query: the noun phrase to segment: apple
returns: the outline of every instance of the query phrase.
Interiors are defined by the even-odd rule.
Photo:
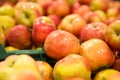
[[[16,4],[15,9],[15,15],[16,23],[18,24],[22,24],[30,28],[34,27],[33,26],[33,23],[36,18],[43,15],[43,11],[42,7],[40,7],[37,3],[33,2],[20,2]]]
[[[5,46],[5,49],[8,53],[10,51],[14,51],[19,50],[19,49],[12,46]]]
[[[120,64],[120,58],[116,58],[112,66],[113,69],[120,71],[120,66],[119,68]]]
[[[37,65],[39,69],[40,75],[41,75],[43,79],[41,80],[53,80],[53,68],[48,62],[44,61],[36,61]]]
[[[0,42],[2,45],[3,46],[7,45],[6,44],[6,38],[2,27],[0,27]]]
[[[52,15],[48,15],[49,18],[53,20],[56,25],[57,28],[60,23],[62,19],[62,18],[54,14],[50,14]]]
[[[55,65],[53,70],[53,74],[54,80],[66,80],[73,77],[78,78],[82,78],[86,80],[90,80],[91,78],[91,73],[90,66],[87,60],[87,59],[82,56],[78,54],[70,54],[65,57],[57,61]]]
[[[75,3],[72,8],[72,13],[79,14],[81,16],[83,16],[90,11],[92,10],[90,9],[89,5],[80,5],[79,3]]]
[[[14,18],[15,14],[14,11],[14,7],[9,5],[4,5],[0,7],[0,15],[7,15],[13,18]]]
[[[69,32],[78,37],[79,37],[80,34],[79,34],[82,28],[82,27],[86,25],[86,22],[80,15],[76,14],[70,14],[66,16],[62,19],[62,20],[60,24],[58,26],[59,31],[60,30],[64,30]]]
[[[93,22],[91,23],[90,23],[85,26],[81,29],[80,35],[80,39],[82,42],[86,41],[90,39],[97,38],[103,40],[106,38],[104,36],[108,28],[108,25],[104,24],[106,23],[100,22]]]
[[[5,15],[0,15],[0,26],[3,30],[5,35],[9,32],[10,29],[11,31],[11,27],[12,29],[15,25],[15,21],[12,17]]]
[[[77,2],[79,1],[77,0],[64,0],[68,3],[66,4],[69,4],[70,8],[71,7]]]
[[[86,41],[82,43],[81,44],[82,49],[84,50],[79,53],[86,58],[90,64],[90,67],[92,71],[92,74],[94,74],[99,71],[104,69],[109,68],[111,67],[115,60],[115,56],[111,49],[110,48],[105,41],[102,41],[104,40],[93,38],[95,39],[91,39]]]
[[[98,22],[103,22],[103,18],[100,18],[102,17],[98,15],[100,14],[98,14],[93,11],[89,11],[88,13],[84,14],[83,18],[84,18],[87,23]]]
[[[42,7],[44,12],[44,15],[47,15],[47,11],[50,4],[51,5],[53,1],[54,0],[36,0],[36,3]]]
[[[97,13],[98,17],[99,15],[101,19],[102,20],[100,21],[105,23],[108,17],[107,16],[106,12],[105,12],[102,10],[96,10],[94,11],[96,15]]]
[[[119,36],[120,32],[119,34],[120,30],[120,26],[119,28],[120,24],[120,20],[116,20],[110,23],[108,28],[105,34],[105,40],[106,42],[112,49],[117,50],[119,51],[120,49],[120,40]]]
[[[42,77],[39,73],[39,69],[37,65],[35,60],[30,56],[25,54],[21,54],[23,55],[12,55],[8,56],[5,60],[1,62],[0,67],[0,80],[42,80]],[[7,75],[4,75],[5,74]]]
[[[94,80],[111,80],[106,78],[108,78],[108,77],[113,75],[116,74],[120,73],[120,72],[114,69],[106,69],[101,71],[100,71],[96,74],[95,75],[93,79]],[[115,78],[112,80],[117,80]]]
[[[67,55],[73,53],[79,54],[81,49],[80,45],[79,40],[77,37],[70,33],[66,31],[62,30],[56,30],[54,31],[53,31],[47,36],[45,41],[44,44],[44,50],[47,56],[48,56],[53,59],[57,60],[61,59]]]
[[[66,4],[68,3],[64,0],[54,0],[49,6],[47,12],[48,15],[52,14],[56,14],[58,16],[63,17],[69,14],[70,12],[70,8],[69,4]]]
[[[109,5],[109,0],[92,0],[90,4],[89,4],[91,9],[94,10],[101,10],[106,11],[108,9]]]
[[[29,29],[27,29],[29,28],[24,25],[15,25],[8,33],[6,36],[6,40],[8,44],[9,45],[19,49],[23,49],[28,48],[31,44],[31,33]]]
[[[44,42],[49,33],[50,33],[55,30],[56,30],[56,26],[54,22],[53,23],[53,19],[52,21],[49,17],[43,16],[36,18],[33,24],[32,37],[32,38],[34,42],[37,46],[40,46],[40,44],[44,44]]]

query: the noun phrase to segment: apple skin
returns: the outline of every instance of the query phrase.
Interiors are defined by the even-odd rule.
[[[6,36],[6,40],[8,44],[9,45],[19,49],[23,49],[28,48],[31,44],[31,40],[32,36],[31,38],[31,33],[29,29],[27,29],[29,28],[24,25],[15,25],[14,28],[11,29]]]
[[[0,15],[7,15],[13,18],[14,18],[15,14],[14,11],[14,7],[9,5],[4,5],[0,7]]]
[[[15,21],[12,17],[5,15],[0,15],[0,28],[1,26],[3,30],[5,35],[8,35],[6,34],[10,31],[8,30],[11,30],[11,27],[12,29],[15,25]]]
[[[93,38],[97,38],[103,40],[104,40],[105,37],[104,36],[108,28],[108,25],[104,24],[106,23],[100,22],[94,22],[90,23],[85,26],[81,29],[80,36],[80,40],[83,42]]]
[[[59,31],[60,30],[64,30],[69,32],[76,36],[77,37],[79,37],[82,27],[86,25],[86,22],[80,15],[76,14],[70,14],[66,16],[65,16],[62,20],[60,24],[58,26]]]
[[[47,12],[48,15],[52,14],[56,14],[58,16],[63,17],[69,14],[70,13],[70,9],[69,4],[66,4],[68,3],[64,0],[54,0],[49,6]]]
[[[114,74],[107,77],[106,80],[120,80],[120,72],[115,74]]]
[[[37,4],[38,3],[30,2],[20,2],[16,4],[15,9],[15,14],[16,24],[22,24],[30,28],[34,27],[33,26],[33,23],[36,18],[43,15],[44,13],[42,7]]]
[[[120,73],[120,72],[114,69],[107,69],[100,71],[94,76],[93,80],[107,80],[108,77],[112,75]],[[112,79],[115,80],[117,79]]]
[[[93,38],[95,39],[91,39],[86,41],[82,43],[81,44],[82,49],[83,47],[83,52],[82,50],[80,54],[86,58],[90,64],[91,70],[92,70],[92,74],[94,74],[99,71],[99,70],[104,69],[111,67],[115,60],[115,56],[111,49],[110,48],[105,41],[102,41],[104,40]]]
[[[116,20],[110,23],[108,28],[105,34],[105,40],[107,44],[108,42],[108,44],[112,49],[117,50],[119,51],[120,49],[120,37],[119,39],[120,35],[119,37],[120,32],[119,34],[120,30],[120,26],[119,28],[120,24],[120,20]]]
[[[42,78],[40,74],[39,75],[39,70],[35,60],[30,56],[25,54],[21,54],[23,55],[11,55],[7,57],[4,61],[0,63],[0,68],[1,66],[0,71],[0,75],[3,75],[4,76],[0,76],[0,80],[42,80]],[[2,74],[7,74],[5,75]],[[7,75],[7,77],[5,76]]]
[[[45,61],[36,61],[37,65],[39,69],[40,75],[41,75],[43,79],[41,80],[53,80],[53,68],[50,64]]]
[[[54,80],[64,80],[74,77],[78,78],[82,78],[86,80],[90,80],[91,76],[91,72],[89,63],[88,63],[87,59],[86,59],[82,56],[78,54],[70,54],[65,57],[56,62],[56,63],[53,70],[53,74]]]
[[[33,25],[32,38],[35,44],[38,46],[41,44],[43,44],[45,40],[49,33],[50,33],[55,30],[56,30],[56,26],[54,22],[48,17],[44,16],[36,18]]]

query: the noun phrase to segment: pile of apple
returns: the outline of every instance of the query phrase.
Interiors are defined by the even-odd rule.
[[[4,61],[0,61],[0,80],[120,80],[120,41],[120,1],[108,0],[8,0],[4,1],[4,0],[0,2],[0,42],[4,47],[6,51],[23,50],[39,50],[43,47],[47,56],[57,61],[53,66],[45,61],[37,61],[30,56],[25,54],[19,55],[12,55],[8,56]]]

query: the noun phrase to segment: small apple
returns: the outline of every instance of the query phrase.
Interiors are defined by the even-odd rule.
[[[80,40],[83,42],[93,38],[97,38],[103,40],[106,38],[104,36],[108,28],[108,25],[104,24],[106,23],[100,22],[93,22],[91,23],[90,23],[85,26],[81,29],[80,36]]]
[[[56,26],[54,22],[48,17],[44,16],[42,16],[37,18],[36,18],[33,24],[32,38],[35,44],[38,46],[41,44],[44,44],[44,42],[49,33],[50,33],[55,30],[56,30]]]
[[[54,0],[49,6],[47,12],[48,15],[52,14],[56,14],[58,16],[63,17],[69,14],[70,12],[70,8],[69,4],[66,4],[68,3],[64,0]]]
[[[27,29],[29,28],[24,25],[15,25],[8,33],[6,36],[6,40],[8,44],[9,45],[19,49],[23,49],[28,48],[31,44],[31,33],[29,29]]]
[[[81,29],[82,29],[82,27],[86,25],[86,22],[80,15],[76,14],[70,14],[66,16],[62,19],[62,20],[60,24],[58,26],[59,31],[60,30],[64,30],[69,32],[78,37],[79,37]]]
[[[82,78],[86,80],[90,80],[91,78],[91,73],[90,66],[87,60],[87,59],[82,56],[78,54],[70,54],[65,57],[56,62],[56,63],[53,70],[53,74],[54,80],[66,80],[73,77],[78,78]]]
[[[112,22],[107,26],[109,26],[105,34],[105,40],[107,44],[108,42],[108,44],[112,49],[117,50],[119,51],[120,49],[120,35],[119,37],[120,33],[120,26],[119,28],[120,24],[120,20],[116,20]]]
[[[37,65],[39,69],[40,75],[41,75],[43,79],[41,80],[53,80],[53,67],[48,63],[44,61],[36,61]]]
[[[109,3],[109,0],[92,0],[90,4],[89,4],[91,9],[94,10],[101,10],[106,11],[107,10],[109,6],[108,7]]]
[[[15,15],[16,23],[18,24],[22,24],[30,28],[34,27],[33,26],[33,23],[36,18],[43,15],[43,11],[42,7],[40,7],[37,3],[33,2],[20,2],[16,4],[15,9]]]
[[[1,26],[3,30],[5,35],[9,32],[10,29],[11,31],[11,27],[12,29],[15,25],[15,21],[12,17],[5,15],[0,15],[0,28]]]
[[[108,78],[108,77],[113,75],[116,74],[120,73],[120,72],[114,69],[106,69],[101,71],[100,71],[97,73],[95,75],[93,79],[94,80],[111,80],[106,78]],[[117,79],[112,79],[115,80]]]
[[[50,14],[52,15],[48,15],[49,18],[53,20],[56,25],[57,28],[60,23],[62,19],[62,18],[54,14]]]
[[[8,51],[12,51],[19,50],[19,49],[12,46],[5,46],[5,49],[8,53]]]
[[[68,3],[66,4],[69,4],[70,8],[71,7],[77,2],[79,1],[77,0],[64,0]]]
[[[80,54],[86,58],[90,64],[91,70],[92,70],[92,74],[94,74],[100,70],[105,69],[111,67],[115,60],[115,56],[111,49],[110,48],[105,41],[104,41],[100,39],[94,39],[96,38],[92,39],[86,41],[82,43],[81,44],[82,49],[83,47],[83,52],[82,50]]]
[[[78,3],[85,4],[89,5],[92,1],[93,0],[77,0],[80,2]]]
[[[0,7],[0,15],[7,15],[13,18],[14,18],[15,14],[14,11],[14,7],[9,5],[4,5]]]

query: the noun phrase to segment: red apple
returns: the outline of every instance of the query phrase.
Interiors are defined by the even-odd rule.
[[[43,15],[44,13],[42,7],[37,4],[38,3],[32,2],[20,2],[16,4],[15,9],[15,15],[16,23],[18,24],[22,24],[27,26],[28,27],[32,28],[33,26],[33,21],[38,17]]]
[[[76,78],[75,80],[77,80],[77,78],[78,78],[82,78],[86,80],[90,80],[91,78],[91,73],[90,66],[87,60],[87,59],[82,56],[78,54],[70,54],[65,57],[56,62],[56,63],[53,70],[53,74],[54,80],[68,80],[66,79],[70,80],[68,79],[74,77]]]
[[[92,1],[93,0],[78,0],[81,4],[85,4],[89,5]]]
[[[60,23],[62,19],[62,18],[54,14],[50,14],[52,15],[48,15],[49,18],[53,20],[56,25],[57,28]]]
[[[108,28],[105,34],[105,40],[112,49],[117,50],[119,51],[120,49],[120,35],[119,37],[120,33],[120,26],[119,28],[120,24],[120,20],[116,20],[110,23]]]
[[[43,16],[36,18],[33,24],[32,38],[34,42],[37,46],[40,46],[40,44],[43,44],[45,40],[49,33],[50,33],[55,30],[56,30],[56,26],[54,22],[53,23],[53,19],[52,21],[49,17]]]
[[[28,48],[31,44],[31,33],[29,29],[27,29],[29,28],[24,25],[15,25],[8,33],[6,36],[6,40],[8,44],[9,45],[19,49],[23,49]]]
[[[70,12],[70,8],[69,4],[66,4],[68,3],[64,0],[55,0],[49,5],[47,13],[48,15],[51,14],[56,14],[58,16],[63,17],[69,14]]]
[[[100,39],[92,39],[88,40],[82,43],[81,46],[83,48],[83,52],[79,53],[86,58],[90,64],[91,69],[93,74],[95,74],[97,71],[111,67],[111,66],[113,63],[115,59],[115,55],[114,54],[110,48],[105,41],[104,41]]]
[[[93,38],[97,38],[103,40],[104,40],[105,37],[104,36],[108,28],[108,27],[105,23],[99,22],[92,22],[94,23],[90,23],[85,26],[81,29],[80,36],[81,41],[83,41],[83,42]]]
[[[81,29],[82,29],[82,27],[86,25],[86,22],[80,15],[76,14],[70,14],[66,16],[62,19],[62,20],[58,27],[59,30],[64,30],[69,32],[78,37],[79,37]]]
[[[75,3],[72,8],[72,13],[79,14],[81,16],[83,16],[90,11],[91,11],[89,6],[87,5],[81,5],[77,3]]]
[[[42,7],[44,12],[44,15],[47,15],[47,11],[50,4],[51,5],[53,1],[54,0],[36,0],[36,3]]]

